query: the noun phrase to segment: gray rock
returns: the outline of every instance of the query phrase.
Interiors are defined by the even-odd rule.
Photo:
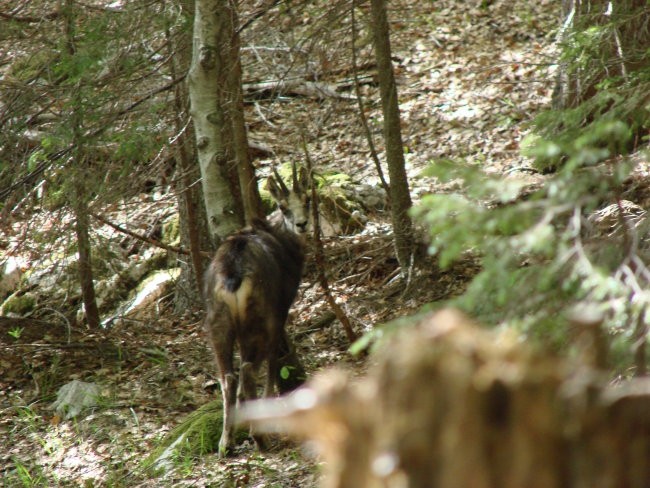
[[[75,380],[62,386],[57,393],[57,400],[52,404],[52,408],[56,411],[58,415],[65,419],[69,419],[77,416],[83,410],[90,407],[97,406],[101,397],[100,389],[97,384]]]

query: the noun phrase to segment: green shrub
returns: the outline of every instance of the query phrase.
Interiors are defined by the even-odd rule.
[[[414,216],[428,228],[431,240],[430,251],[436,254],[443,268],[468,255],[481,261],[482,271],[470,281],[466,293],[441,305],[457,306],[486,323],[495,325],[505,323],[514,324],[528,336],[562,348],[569,342],[567,314],[576,306],[586,304],[603,314],[614,341],[632,339],[638,321],[647,322],[650,302],[648,272],[634,244],[639,238],[632,226],[607,235],[593,232],[588,220],[595,210],[620,203],[622,187],[634,164],[628,159],[611,164],[594,164],[602,157],[611,157],[628,133],[628,127],[620,121],[605,121],[592,127],[593,132],[561,147],[566,153],[566,163],[539,188],[526,188],[519,181],[485,174],[478,166],[448,161],[436,161],[427,172],[443,181],[461,181],[459,193],[428,195],[413,211]],[[540,138],[528,151],[540,158],[553,154],[560,142]],[[612,147],[601,147],[599,136],[607,133]]]

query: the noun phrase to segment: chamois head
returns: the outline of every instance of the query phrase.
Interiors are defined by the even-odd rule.
[[[280,176],[275,168],[273,168],[273,175],[268,178],[267,183],[267,187],[272,196],[277,202],[282,215],[283,225],[286,229],[301,235],[307,232],[310,219],[310,178],[306,169],[302,165],[298,171],[295,162],[292,162],[292,187],[290,190]]]

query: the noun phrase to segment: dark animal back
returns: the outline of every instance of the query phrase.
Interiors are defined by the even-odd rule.
[[[220,250],[219,255],[220,269],[219,273],[223,281],[224,287],[227,291],[232,293],[239,289],[246,273],[246,266],[245,255],[248,239],[245,235],[234,235],[226,241]]]

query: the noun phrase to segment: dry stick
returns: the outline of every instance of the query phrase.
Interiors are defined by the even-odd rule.
[[[321,239],[321,232],[319,220],[318,206],[318,196],[313,178],[312,166],[312,162],[307,149],[306,138],[302,133],[302,143],[307,165],[308,174],[310,175],[310,180],[312,207],[312,217],[314,225],[313,238],[314,236],[314,253],[315,261],[319,282],[324,291],[325,297],[331,309],[343,326],[348,340],[352,343],[357,339],[357,335],[352,328],[351,323],[348,317],[333,297],[329,285],[325,272],[325,263],[323,247]]]
[[[190,255],[190,251],[183,248],[165,244],[158,240],[136,233],[107,220],[103,217],[94,213],[88,212],[91,216],[100,222],[114,229],[119,232],[144,242],[169,251],[185,255]],[[211,257],[211,253],[204,251],[200,251],[201,255],[207,257]]]
[[[41,22],[44,20],[52,20],[56,19],[62,15],[60,11],[55,10],[55,11],[47,13],[39,17],[31,16],[20,16],[9,13],[4,12],[0,12],[0,17],[7,20],[11,20],[15,22],[26,23],[36,23]]]
[[[647,338],[649,331],[643,319],[644,313],[640,312],[634,325],[633,338],[634,363],[636,367],[635,376],[645,376],[647,372]],[[632,272],[636,274],[638,270],[638,266],[636,262],[633,258],[637,253],[638,243],[638,236],[634,229],[633,225],[625,215],[621,195],[616,195],[616,202],[618,213],[618,220],[623,232],[624,246],[626,250],[626,259],[629,260],[629,266]]]
[[[281,2],[281,0],[274,0],[269,4],[264,6],[253,12],[249,18],[237,29],[237,33],[240,34],[252,24],[260,18],[266,14]]]
[[[390,204],[390,196],[389,185],[385,179],[373,140],[371,132],[365,115],[363,99],[361,94],[356,55],[356,25],[354,12],[356,7],[356,1],[352,0],[351,5],[351,55],[352,71],[354,80],[355,92],[359,108],[359,115],[366,137],[371,156],[373,160],[381,184],[385,191]]]

